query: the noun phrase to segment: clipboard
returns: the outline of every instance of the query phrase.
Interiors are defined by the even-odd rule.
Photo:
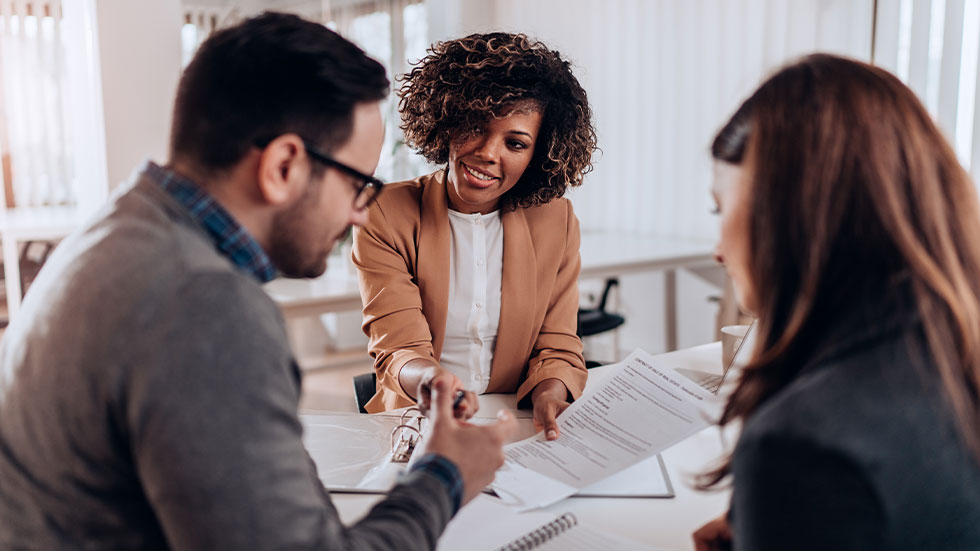
[[[669,477],[661,453],[640,462],[577,492],[571,497],[663,498],[672,498],[676,496]]]
[[[316,466],[319,478],[328,491],[338,493],[387,493],[397,482],[398,478],[404,471],[425,429],[426,420],[417,408],[410,408],[402,413],[368,415],[357,413],[335,412],[299,415],[304,427],[303,441],[309,455]]]

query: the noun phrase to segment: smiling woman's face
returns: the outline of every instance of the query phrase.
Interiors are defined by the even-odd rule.
[[[477,213],[485,214],[499,209],[501,197],[519,181],[532,159],[542,120],[540,110],[536,104],[530,103],[515,108],[504,117],[491,119],[480,132],[450,146],[449,157],[448,189],[450,206],[456,211],[468,214]]]

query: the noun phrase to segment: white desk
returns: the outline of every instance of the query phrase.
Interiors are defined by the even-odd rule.
[[[676,496],[670,499],[652,498],[567,498],[545,509],[557,514],[572,512],[585,524],[647,544],[658,549],[677,550],[694,549],[690,534],[706,522],[727,511],[730,495],[729,491],[698,492],[692,489],[691,476],[705,469],[723,453],[718,429],[711,427],[664,451],[663,456]],[[720,372],[720,343],[713,343],[658,356],[676,361],[678,367]],[[359,494],[332,494],[333,501],[345,523],[351,523],[361,518],[383,496]],[[480,416],[493,416],[501,405],[513,405],[514,395],[480,395]],[[597,377],[590,377],[590,383],[601,378],[601,368],[596,368]],[[475,544],[472,551],[479,550]]]
[[[663,271],[665,275],[665,327],[667,350],[675,350],[677,345],[677,321],[676,270],[713,265],[713,244],[707,241],[660,237],[634,233],[614,232],[583,232],[581,249],[582,263],[580,279],[602,279],[631,273]],[[267,284],[264,289],[276,300],[287,319],[343,311],[358,310],[362,307],[355,275],[342,270],[330,269],[325,275],[313,280],[293,280],[279,279]],[[345,259],[331,258],[335,262],[346,262]]]
[[[579,279],[602,279],[634,273],[662,271],[664,275],[664,326],[666,351],[677,350],[677,297],[676,270],[714,265],[714,244],[709,241],[656,236],[634,233],[605,231],[601,232],[583,232],[581,246],[582,265]]]
[[[277,303],[286,319],[298,318],[336,312],[360,310],[362,305],[356,276],[343,270],[328,270],[324,275],[314,279],[297,279],[279,278],[266,284],[264,288]],[[335,262],[347,262],[346,259],[330,258]]]
[[[0,245],[3,251],[4,274],[8,315],[11,321],[19,309],[22,298],[20,279],[19,250],[18,243],[22,241],[50,241],[62,239],[81,226],[91,212],[73,206],[53,206],[49,207],[20,207],[8,209],[0,209]]]

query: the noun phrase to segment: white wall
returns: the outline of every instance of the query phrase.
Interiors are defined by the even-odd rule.
[[[478,32],[483,32],[497,25],[494,0],[424,0],[426,5],[426,12],[430,43],[454,38]]]
[[[111,190],[126,179],[143,159],[149,158],[161,162],[166,160],[172,105],[181,69],[181,35],[182,13],[180,0],[88,0],[94,12],[98,35],[97,53],[104,119],[107,184]]]
[[[577,74],[590,95],[603,151],[587,184],[572,196],[585,228],[636,230],[688,237],[714,238],[716,225],[709,213],[710,158],[706,152],[715,131],[764,76],[787,60],[818,49],[870,60],[873,1],[869,0],[585,0],[495,0],[494,24],[502,29],[531,33],[576,62]]]
[[[821,49],[870,60],[873,0],[473,0],[427,0],[432,8],[448,3],[453,7],[435,16],[439,39],[471,32],[501,29],[527,33],[547,43],[572,61],[579,79],[589,94],[602,152],[584,186],[570,194],[585,231],[601,229],[635,231],[672,236],[714,240],[718,223],[710,214],[710,157],[707,150],[714,133],[766,74],[796,56]],[[640,346],[654,353],[664,348],[662,278],[658,274],[623,278],[623,311],[629,321],[621,337],[625,351]],[[681,297],[679,343],[683,347],[713,340],[715,306],[706,297],[717,292],[697,278],[681,276],[677,286]]]

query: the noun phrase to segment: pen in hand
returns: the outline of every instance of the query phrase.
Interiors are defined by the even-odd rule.
[[[460,415],[458,409],[462,402],[465,396],[465,392],[462,390],[457,390],[453,403],[453,408],[454,416],[458,418]]]

